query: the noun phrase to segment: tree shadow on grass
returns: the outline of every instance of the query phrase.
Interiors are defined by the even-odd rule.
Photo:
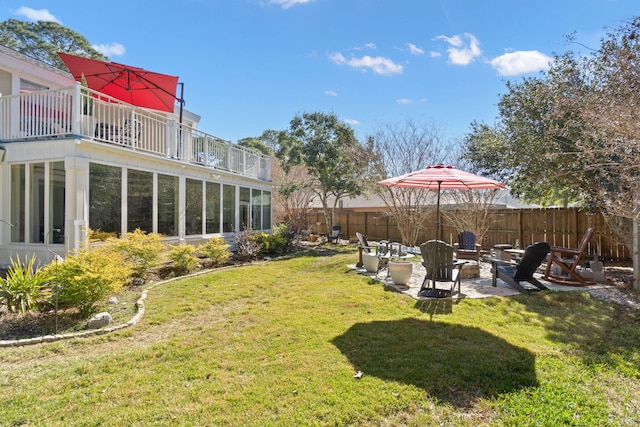
[[[451,314],[453,310],[453,306],[454,304],[452,298],[443,298],[441,299],[436,299],[420,300],[416,302],[415,307],[417,309],[424,313],[430,314],[431,318],[435,315]]]
[[[349,360],[356,370],[362,371],[365,375],[372,376],[388,381],[394,381],[422,388],[434,398],[458,407],[467,407],[477,399],[494,397],[500,394],[538,385],[535,370],[535,359],[533,354],[477,328],[412,319],[404,319],[395,321],[381,321],[355,324],[343,334],[334,338],[332,342]]]

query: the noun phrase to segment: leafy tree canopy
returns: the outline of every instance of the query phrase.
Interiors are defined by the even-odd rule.
[[[14,19],[9,19],[0,23],[0,44],[43,62],[61,69],[67,69],[57,54],[58,51],[101,60],[109,59],[93,48],[84,37],[72,30],[57,23],[48,21],[27,22]]]
[[[246,137],[238,140],[238,145],[241,146],[252,149],[256,151],[260,152],[265,155],[269,156],[274,154],[273,148],[264,142],[263,139],[255,137]]]
[[[629,127],[622,125],[634,122],[630,114],[634,110],[629,103],[638,98],[628,90],[638,86],[637,74],[624,72],[627,66],[620,62],[630,60],[621,50],[636,56],[628,41],[622,41],[620,36],[638,24],[630,22],[629,27],[617,29],[603,40],[601,49],[587,56],[578,55],[570,51],[554,58],[548,70],[537,77],[527,78],[515,83],[507,83],[507,92],[499,98],[499,119],[494,126],[474,123],[464,142],[466,157],[478,168],[507,182],[513,194],[526,200],[546,204],[578,202],[597,209],[603,205],[596,189],[612,185],[608,163],[629,137],[629,133],[621,137],[608,125],[614,123],[618,130]],[[595,147],[607,145],[605,141],[621,143],[617,149],[608,144],[608,155]],[[596,151],[601,157],[594,158]]]
[[[632,253],[636,253],[637,238],[633,236],[632,221],[640,220],[640,74],[640,15],[608,31],[599,48],[585,55],[569,51],[554,58],[549,69],[538,77],[507,85],[508,92],[501,96],[499,104],[500,116],[495,126],[475,124],[464,142],[469,160],[493,173],[499,174],[509,185],[514,193],[529,199],[563,197],[567,200],[578,200],[589,209],[601,211],[616,234],[624,240]],[[640,262],[634,255],[634,262],[637,272]]]
[[[278,136],[276,155],[286,173],[293,165],[305,164],[309,174],[313,181],[310,185],[323,203],[327,225],[331,224],[327,202],[330,195],[334,196],[334,208],[341,197],[348,196],[356,196],[361,194],[363,189],[363,173],[367,168],[367,158],[365,149],[356,138],[351,127],[340,121],[336,115],[319,112],[307,112],[292,118],[288,131],[273,134]]]

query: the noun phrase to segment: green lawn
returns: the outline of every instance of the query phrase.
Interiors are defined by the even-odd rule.
[[[144,319],[133,327],[111,334],[24,347],[0,349],[0,426],[303,426],[545,425],[638,425],[640,421],[640,328],[638,313],[592,299],[583,292],[549,293],[477,300],[417,302],[345,267],[357,259],[356,249],[329,245],[326,254],[311,252],[288,259],[218,271],[161,284],[149,291]],[[361,379],[353,378],[356,370],[365,373]]]

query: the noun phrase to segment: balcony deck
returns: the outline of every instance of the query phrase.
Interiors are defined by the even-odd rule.
[[[130,105],[100,93],[76,84],[70,87],[0,97],[0,143],[10,143],[16,141],[49,139],[65,137],[75,137],[119,146],[147,154],[203,166],[214,170],[225,171],[269,182],[271,181],[271,159],[261,153],[237,145],[189,126],[178,123],[173,117],[150,110]]]

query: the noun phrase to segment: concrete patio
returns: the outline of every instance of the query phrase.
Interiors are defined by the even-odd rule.
[[[490,263],[481,262],[479,267],[479,277],[473,278],[462,278],[461,281],[460,293],[455,292],[451,299],[478,298],[484,298],[500,296],[510,296],[519,295],[521,292],[511,287],[501,280],[497,279],[497,287],[491,285],[492,278],[491,267]],[[407,285],[396,285],[388,275],[387,270],[383,269],[378,274],[368,272],[363,268],[357,268],[355,264],[347,266],[359,272],[358,273],[369,277],[384,284],[387,288],[406,294],[417,300],[432,300],[435,298],[428,298],[417,295],[425,275],[425,267],[419,262],[414,262],[412,275]],[[551,290],[556,291],[591,291],[599,289],[615,289],[615,286],[600,283],[584,287],[564,286],[551,283],[542,279],[542,272],[540,269],[538,274],[535,275],[541,282]],[[450,286],[450,283],[437,283],[438,288],[445,289]]]

